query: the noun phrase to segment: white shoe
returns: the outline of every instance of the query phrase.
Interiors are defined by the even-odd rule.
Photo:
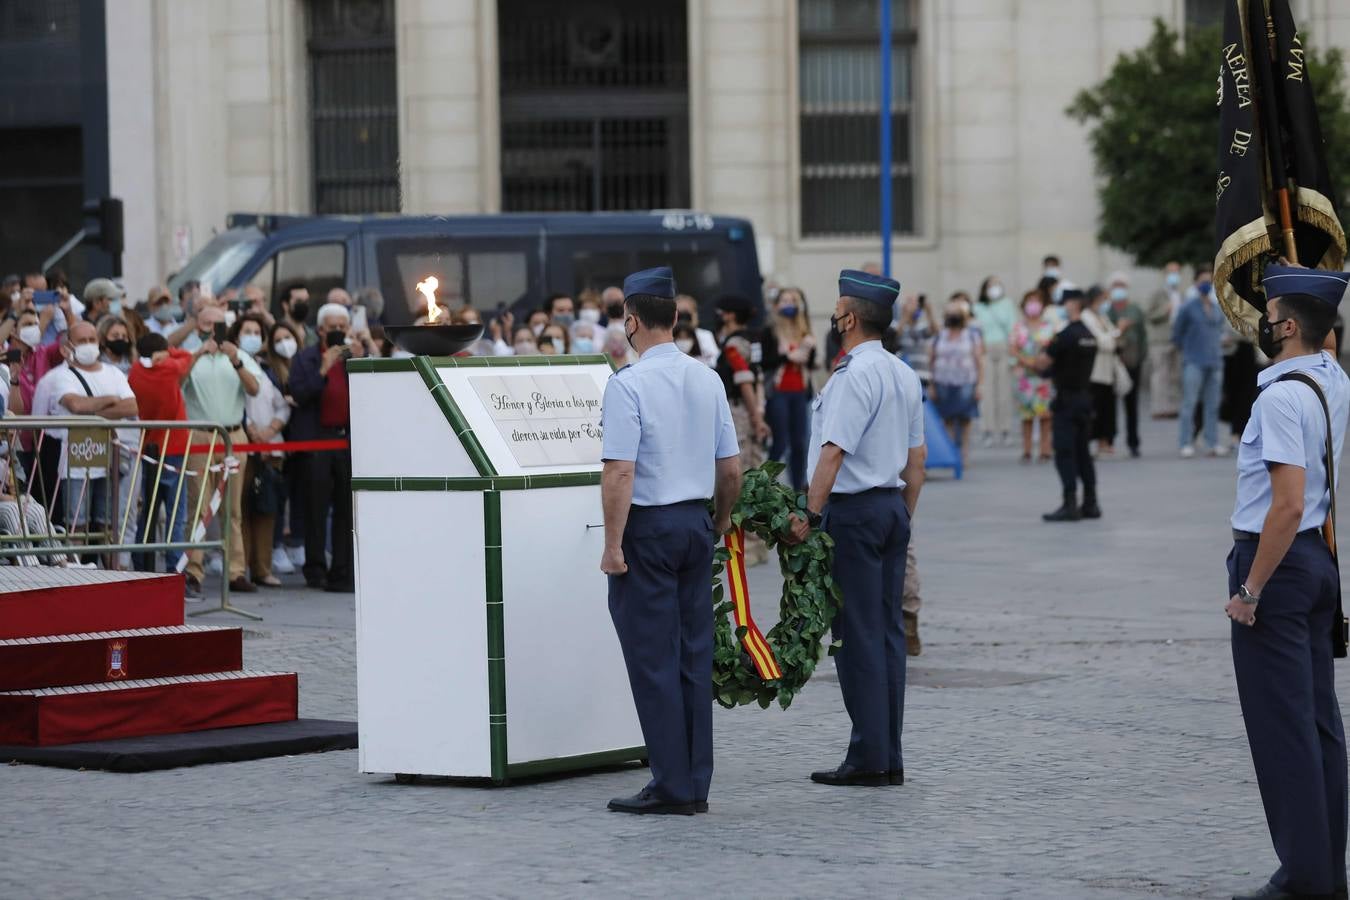
[[[1196,454],[1194,446],[1189,444],[1184,446],[1180,450],[1180,456],[1184,459],[1192,459]]]
[[[213,574],[219,575],[223,573],[223,557],[217,554],[211,556],[208,562],[207,569]]]
[[[272,559],[272,570],[277,573],[284,574],[293,574],[295,571],[295,567],[283,548],[279,546],[273,548]]]
[[[1221,444],[1213,448],[1212,454],[1216,457],[1227,457],[1230,453],[1230,447],[1226,444]]]
[[[286,548],[286,553],[290,561],[295,568],[300,568],[304,566],[305,562],[305,551],[303,545]]]

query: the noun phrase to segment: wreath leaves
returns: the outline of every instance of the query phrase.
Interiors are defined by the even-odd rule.
[[[822,641],[842,605],[842,594],[831,575],[834,541],[822,530],[813,530],[808,540],[797,546],[780,541],[794,512],[805,515],[806,499],[777,480],[785,465],[770,461],[745,473],[741,495],[732,514],[732,524],[761,537],[772,550],[776,547],[783,579],[779,622],[765,635],[783,674],[778,680],[762,681],[739,641],[746,629],[733,627],[730,616],[734,604],[724,597],[723,572],[731,554],[724,546],[717,549],[713,569],[713,597],[715,621],[713,672],[714,698],[726,708],[755,703],[765,709],[776,699],[785,710],[807,682],[824,653]],[[838,649],[838,641],[829,645],[830,656]]]

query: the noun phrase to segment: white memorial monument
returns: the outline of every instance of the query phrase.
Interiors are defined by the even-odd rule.
[[[357,585],[356,608],[360,766],[362,772],[488,778],[497,783],[524,776],[594,767],[646,757],[619,644],[609,618],[606,577],[598,570],[604,537],[600,495],[601,399],[611,368],[605,356],[419,358],[349,361]]]

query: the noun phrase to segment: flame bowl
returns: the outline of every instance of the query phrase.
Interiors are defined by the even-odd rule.
[[[386,326],[385,331],[398,347],[413,355],[450,356],[465,349],[481,338],[484,329],[482,324],[470,325],[432,325]]]

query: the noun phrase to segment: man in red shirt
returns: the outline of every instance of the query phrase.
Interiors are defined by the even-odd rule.
[[[191,432],[184,430],[151,431],[146,434],[142,470],[143,489],[138,540],[149,541],[155,529],[146,527],[157,516],[159,508],[163,508],[167,517],[164,540],[177,543],[185,541],[188,498],[187,484],[180,491],[179,482]],[[138,359],[128,374],[128,381],[136,397],[140,419],[155,421],[187,421],[187,415],[181,383],[192,366],[193,354],[169,345],[164,335],[149,332],[137,342]],[[133,554],[133,564],[137,571],[153,571],[155,562],[153,553]],[[174,571],[182,551],[166,551],[166,570]],[[201,599],[201,590],[189,591],[189,599]]]

